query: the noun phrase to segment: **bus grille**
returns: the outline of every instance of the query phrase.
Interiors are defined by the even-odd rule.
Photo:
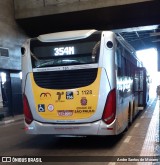
[[[97,76],[97,72],[98,70],[97,68],[94,68],[90,69],[84,69],[76,70],[58,71],[40,72],[35,72],[33,73],[34,77],[34,79],[36,83],[39,87],[50,89],[70,89],[82,87],[87,86],[94,82]]]

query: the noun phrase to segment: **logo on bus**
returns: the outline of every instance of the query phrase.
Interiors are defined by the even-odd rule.
[[[58,100],[59,102],[61,99],[62,95],[64,95],[64,92],[57,92]]]
[[[86,97],[82,97],[81,101],[80,101],[82,106],[86,106],[87,105],[87,101]]]
[[[43,99],[50,99],[51,98],[51,94],[48,92],[44,93],[42,93],[41,92],[40,97],[43,101]]]
[[[48,109],[51,113],[54,109],[54,106],[51,104],[48,105]]]
[[[38,112],[45,112],[45,105],[43,104],[38,104]]]
[[[66,99],[69,100],[73,99],[74,97],[73,96],[73,92],[71,91],[67,91],[66,94]]]

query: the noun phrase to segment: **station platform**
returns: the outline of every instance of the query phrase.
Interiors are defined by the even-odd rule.
[[[130,158],[131,157],[136,159],[137,158],[143,158],[147,160],[147,158],[155,159],[157,161],[150,162],[152,161],[140,162],[123,162],[123,163],[123,165],[127,165],[129,163],[135,165],[133,164],[140,165],[159,165],[160,163],[160,127],[159,123],[160,119],[160,100],[156,98],[149,101],[148,105],[145,110],[141,111],[140,112],[135,120],[132,124],[127,132],[124,137],[123,141],[121,141],[121,145],[119,150],[118,150],[114,156],[118,156]],[[107,165],[121,165],[122,163],[122,162],[112,162]]]
[[[3,125],[11,123],[18,121],[20,121],[24,119],[24,115],[23,114],[15,115],[9,115],[8,110],[8,108],[6,107],[0,107],[0,125]]]
[[[156,102],[156,105],[153,112],[148,110],[147,112],[147,109],[145,115],[144,113],[144,118],[147,117],[145,118],[150,118],[151,116],[151,118],[148,129],[147,134],[145,138],[141,152],[141,155],[139,156],[160,156],[160,143],[159,139],[160,127],[159,123],[160,117],[160,102],[159,98]]]
[[[141,116],[142,120],[143,118],[150,119],[151,117],[151,120],[150,120],[146,136],[144,141],[143,146],[141,150],[140,156],[145,156],[158,157],[160,161],[160,121],[160,99],[155,99],[152,105],[151,103],[146,110],[143,116]],[[149,165],[159,165],[160,163],[160,162],[147,162],[144,164]],[[154,106],[154,104],[156,104],[154,110],[153,112],[151,107],[150,109],[150,106]],[[141,165],[143,163],[138,163],[138,165],[140,164]],[[145,121],[147,125],[147,120],[145,120]]]
[[[23,113],[22,115],[18,115],[5,117],[0,120],[0,126],[3,125],[12,123],[20,121],[23,121],[24,117]]]

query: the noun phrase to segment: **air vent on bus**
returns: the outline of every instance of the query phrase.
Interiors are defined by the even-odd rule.
[[[97,76],[97,72],[98,70],[97,68],[93,68],[91,69],[84,69],[76,70],[58,71],[40,72],[35,72],[33,73],[34,77],[34,79],[37,85],[43,88],[52,89],[70,89],[82,87],[87,86],[93,83],[95,80]]]

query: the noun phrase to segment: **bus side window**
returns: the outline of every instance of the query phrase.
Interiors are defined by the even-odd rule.
[[[119,78],[122,74],[121,67],[121,53],[119,48],[117,48],[116,53],[116,58],[117,70],[117,74]]]
[[[100,50],[100,41],[98,41],[93,48],[92,53],[92,60],[94,60],[94,62],[98,62]]]
[[[118,68],[118,77],[122,77],[126,76],[126,60],[124,56],[121,54],[124,52],[123,49],[124,48],[117,48],[117,54],[116,52],[117,56],[117,62],[118,66],[117,64]],[[120,50],[122,49],[122,51]]]

